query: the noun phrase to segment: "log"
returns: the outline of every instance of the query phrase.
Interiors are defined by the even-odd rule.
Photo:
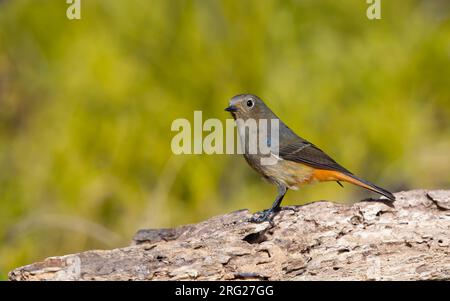
[[[244,279],[259,280],[450,280],[450,190],[415,190],[395,194],[397,199],[393,204],[380,200],[369,199],[350,205],[322,201],[300,206],[283,207],[272,223],[255,224],[246,221],[251,215],[246,209],[211,218],[198,224],[186,225],[172,229],[151,229],[138,231],[131,246],[110,250],[94,250],[70,255],[47,258],[43,261],[15,269],[9,273],[9,280],[239,280]]]

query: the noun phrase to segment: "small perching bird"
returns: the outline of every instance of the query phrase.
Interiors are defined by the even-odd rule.
[[[250,94],[242,94],[232,98],[229,105],[225,110],[231,113],[234,119],[241,122],[237,122],[239,135],[244,145],[244,157],[250,166],[278,187],[278,194],[271,208],[264,211],[262,215],[251,220],[255,222],[263,222],[271,219],[275,213],[279,211],[282,200],[288,189],[296,189],[305,184],[327,181],[335,181],[341,186],[341,181],[351,183],[380,194],[393,201],[395,200],[394,195],[388,191],[356,176],[342,166],[313,144],[298,136],[275,115],[258,96]],[[277,121],[278,129],[277,136],[278,140],[277,151],[268,155],[276,161],[272,164],[262,164],[262,159],[268,156],[260,152],[252,152],[249,146],[252,134],[261,137],[260,121],[265,119],[269,125],[271,120]],[[254,120],[257,128],[253,131],[248,129],[248,120]],[[265,143],[271,147],[273,137],[267,134]]]

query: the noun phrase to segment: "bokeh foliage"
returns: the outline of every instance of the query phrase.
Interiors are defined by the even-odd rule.
[[[448,188],[450,183],[450,6],[448,1],[382,1],[382,20],[370,21],[366,18],[366,0],[337,1],[213,0],[163,0],[143,1],[96,0],[82,1],[82,21],[69,21],[65,14],[67,5],[61,0],[0,0],[0,280],[11,268],[51,256],[94,248],[109,248],[125,245],[138,227],[168,227],[243,208],[258,210],[268,207],[275,196],[275,188],[265,183],[248,167],[240,156],[212,155],[173,156],[170,147],[172,121],[176,118],[193,119],[193,110],[202,110],[204,118],[230,118],[223,109],[234,94],[250,92],[260,95],[290,127],[325,150],[351,171],[393,191],[416,188]],[[344,190],[333,182],[305,188],[287,195],[285,204],[298,204],[319,199],[354,200],[372,194],[347,185]]]

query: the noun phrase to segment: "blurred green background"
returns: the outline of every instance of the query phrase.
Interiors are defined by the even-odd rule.
[[[144,227],[170,227],[245,208],[255,211],[269,207],[277,191],[250,169],[240,155],[172,155],[170,145],[174,133],[169,130],[175,118],[193,119],[193,110],[203,110],[203,118],[230,118],[223,110],[232,96],[246,92],[259,94],[283,120],[299,134],[315,143],[353,172],[393,191],[418,188],[450,188],[450,3],[446,1],[382,1],[382,20],[371,21],[366,18],[367,5],[365,0],[330,1],[221,0],[176,0],[130,1],[96,0],[82,1],[82,20],[70,21],[66,18],[67,3],[59,0],[2,0],[0,4],[0,279],[6,279],[9,269],[48,257],[95,248],[110,248],[128,245],[135,230]],[[347,184],[344,190],[334,183],[325,183],[288,193],[284,204],[300,204],[316,200],[353,201],[375,195]]]

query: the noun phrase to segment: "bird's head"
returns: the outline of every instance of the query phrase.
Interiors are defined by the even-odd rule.
[[[257,120],[265,118],[268,119],[277,118],[273,113],[258,96],[251,94],[242,94],[233,97],[230,101],[228,107],[224,109],[231,113],[234,119],[241,119],[245,120],[249,119],[253,119]]]

